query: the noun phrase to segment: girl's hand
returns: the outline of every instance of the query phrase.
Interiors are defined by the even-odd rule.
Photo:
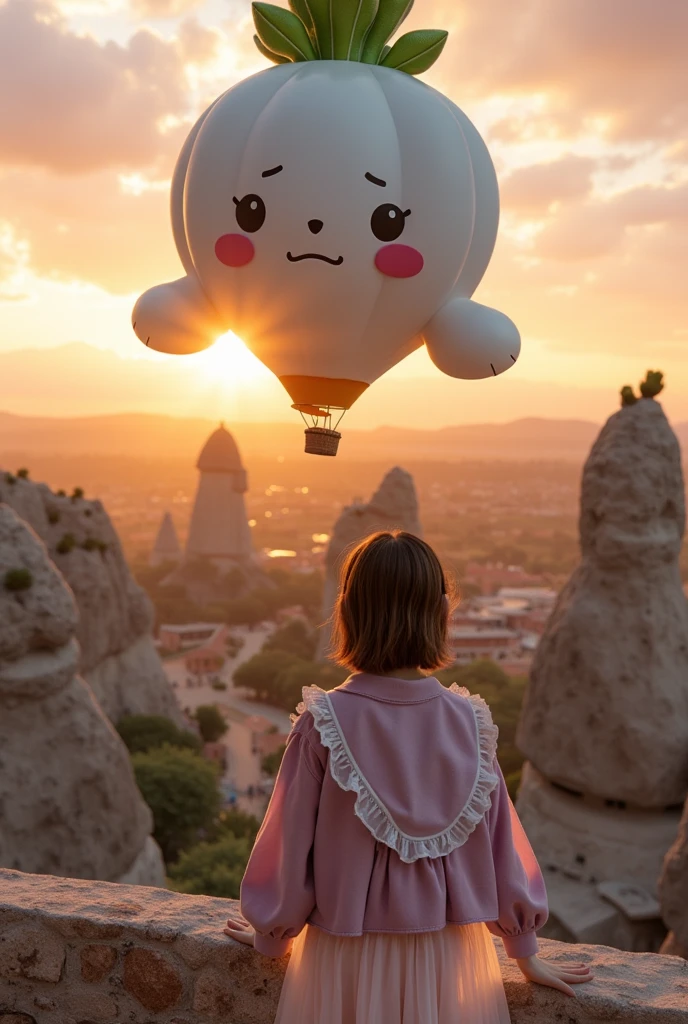
[[[583,964],[572,966],[565,965],[543,960],[537,956],[533,956],[516,960],[519,968],[525,977],[532,982],[557,989],[570,996],[576,995],[570,985],[583,983],[593,980],[593,975],[589,966]]]
[[[224,933],[236,941],[254,947],[255,931],[245,919],[238,910],[227,920],[227,926],[224,930]]]

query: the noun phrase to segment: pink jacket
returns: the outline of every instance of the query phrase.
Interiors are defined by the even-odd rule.
[[[443,687],[437,679],[405,680],[357,673],[329,694],[315,686],[305,688],[270,802],[241,886],[241,911],[256,931],[255,948],[268,956],[282,956],[307,922],[335,935],[356,936],[366,932],[406,933],[439,930],[449,923],[485,922],[490,931],[502,938],[508,956],[521,958],[537,953],[536,931],[548,919],[546,892],[539,866],[508,795],[496,757],[497,730],[485,701],[463,689]]]

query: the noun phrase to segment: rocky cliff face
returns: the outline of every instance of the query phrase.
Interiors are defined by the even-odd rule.
[[[124,714],[139,713],[166,715],[179,721],[179,710],[152,641],[153,612],[148,598],[132,577],[123,555],[117,535],[101,502],[55,495],[47,486],[19,479],[9,483],[5,473],[0,473],[0,499],[12,507],[44,541],[52,558],[74,593],[79,611],[77,637],[81,650],[81,671],[108,717],[115,722]]]
[[[339,570],[342,558],[348,550],[365,537],[380,530],[399,529],[422,536],[417,495],[412,476],[402,468],[396,467],[387,473],[369,503],[352,505],[344,508],[335,524],[327,550],[325,563],[326,569],[323,602],[323,621],[327,623],[333,610],[337,592]],[[330,630],[328,625],[322,627],[319,645],[319,653],[322,657],[326,652],[330,637]]]
[[[562,592],[539,647],[527,691],[517,741],[527,758],[549,779],[576,791],[645,808],[660,808],[682,803],[688,790],[688,608],[677,563],[685,526],[684,490],[679,445],[659,403],[645,399],[612,415],[593,447],[583,473],[580,522],[582,560]]]
[[[74,599],[37,535],[6,505],[0,505],[0,864],[25,871],[113,881],[125,880],[164,886],[164,870],[158,848],[150,837],[152,818],[136,787],[127,750],[102,712],[87,684],[78,675],[79,647],[74,637],[79,617]]]

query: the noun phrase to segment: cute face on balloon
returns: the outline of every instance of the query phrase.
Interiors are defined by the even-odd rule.
[[[496,176],[484,143],[466,116],[451,101],[398,68],[425,69],[444,43],[444,32],[408,33],[391,48],[379,45],[398,11],[397,0],[381,0],[366,33],[351,20],[335,25],[334,50],[358,53],[358,58],[324,55],[317,25],[299,20],[300,4],[291,12],[264,4],[253,4],[260,48],[280,64],[239,83],[218,99],[193,128],[179,158],[172,185],[172,230],[187,277],[149,290],[138,301],[133,316],[135,333],[152,348],[179,353],[199,351],[231,328],[281,380],[295,407],[331,429],[330,414],[347,408],[380,376],[424,342],[437,366],[450,375],[468,378],[492,376],[512,366],[521,348],[517,329],[504,315],[469,301],[488,264],[495,241],[499,211]],[[381,8],[388,14],[387,23],[374,32]],[[340,20],[349,0],[337,0]],[[292,50],[288,55],[271,49],[269,44]]]

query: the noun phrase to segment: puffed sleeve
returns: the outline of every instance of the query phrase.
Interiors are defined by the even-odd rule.
[[[486,923],[490,932],[502,938],[507,956],[514,958],[522,958],[538,954],[536,931],[544,925],[548,916],[547,896],[543,877],[534,853],[509,796],[501,769],[495,759],[493,769],[499,778],[498,787],[493,791],[491,808],[486,815],[491,841],[494,866],[497,883],[499,916],[496,921]]]
[[[285,955],[293,938],[301,931],[315,905],[312,857],[313,840],[324,771],[324,767],[312,738],[312,715],[306,711],[297,720],[289,738],[266,815],[259,831],[242,882],[240,895],[241,913],[255,929],[255,949],[265,955],[276,957]]]

